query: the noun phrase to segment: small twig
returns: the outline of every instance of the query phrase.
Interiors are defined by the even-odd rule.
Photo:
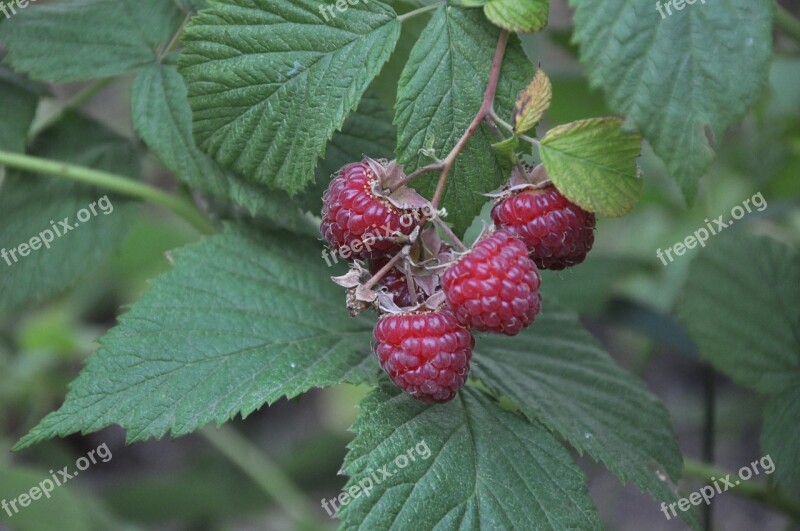
[[[461,241],[449,227],[446,223],[437,216],[432,218],[432,222],[438,226],[452,242],[456,245],[463,251],[467,251],[468,247]]]
[[[30,129],[28,136],[29,141],[56,124],[69,112],[79,109],[96,94],[108,86],[116,78],[105,78],[94,82],[86,87],[76,94],[61,107],[50,115],[38,122],[34,123]]]
[[[402,258],[406,252],[405,246],[404,249],[399,252],[389,260],[389,262],[381,268],[378,272],[373,275],[370,279],[363,287],[367,289],[373,288]]]
[[[444,4],[444,2],[438,2],[440,3],[435,3],[428,6],[422,7],[404,14],[397,17],[397,20],[401,23],[409,19],[426,12],[431,11],[438,8]]]
[[[482,105],[474,119],[460,139],[445,159],[439,181],[431,203],[434,209],[438,208],[439,203],[442,198],[447,178],[454,165],[456,160],[471,138],[476,132],[493,106],[496,92],[506,48],[510,35],[508,31],[502,31],[499,38],[490,74],[489,81]]]
[[[443,162],[437,162],[420,168],[415,171],[404,178],[400,181],[393,185],[389,190],[390,193],[392,193],[403,186],[408,184],[415,179],[423,174],[442,170],[443,166]]]
[[[512,125],[506,122],[498,115],[493,106],[489,112],[489,117],[497,124],[501,126],[512,134],[516,134],[515,129]]]

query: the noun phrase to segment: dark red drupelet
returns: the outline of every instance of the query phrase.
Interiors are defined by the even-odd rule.
[[[381,317],[376,325],[374,332],[375,341],[374,351],[379,359],[381,366],[394,383],[414,398],[430,403],[443,403],[452,399],[467,380],[474,339],[469,329],[458,323],[454,315],[447,308],[443,310],[404,314],[388,314]]]
[[[477,330],[501,333],[512,336],[517,334],[532,323],[541,308],[541,297],[539,293],[540,278],[536,265],[528,256],[528,251],[523,242],[506,230],[499,230],[475,244],[471,251],[447,270],[442,279],[447,302],[461,324],[468,325]]]
[[[385,199],[375,195],[372,189],[378,178],[366,163],[360,162],[344,166],[331,182],[323,197],[321,233],[336,255],[348,259],[363,259],[377,254],[391,252],[399,249],[400,245],[385,238],[400,234],[408,235],[412,232],[416,223],[412,215],[402,211]]]
[[[553,186],[543,190],[525,190],[500,201],[493,207],[491,215],[497,227],[505,229],[518,236],[528,248],[531,257],[539,268],[557,270],[576,265],[584,261],[594,242],[595,215],[584,210],[571,202]]]

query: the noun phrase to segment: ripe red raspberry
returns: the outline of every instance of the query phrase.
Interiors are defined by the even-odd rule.
[[[365,161],[344,166],[331,182],[323,197],[321,233],[332,249],[334,253],[344,258],[366,258],[380,252],[390,252],[400,248],[398,244],[385,238],[401,234],[408,235],[412,232],[416,223],[411,213],[401,211],[386,199],[375,194],[372,187],[378,183],[379,178]]]
[[[513,336],[531,324],[541,308],[541,297],[538,292],[540,278],[536,265],[528,256],[528,252],[521,240],[504,230],[499,230],[475,244],[471,251],[448,269],[442,277],[444,293],[459,322],[478,330],[502,333]]]
[[[387,288],[388,292],[392,294],[394,303],[400,308],[413,306],[416,302],[412,297],[409,289],[407,277],[404,273],[395,267],[383,276],[377,286],[382,286]],[[375,274],[385,265],[389,262],[389,258],[385,257],[381,257],[370,261],[370,273]],[[417,293],[421,301],[423,293]]]
[[[525,190],[500,201],[493,207],[491,214],[496,226],[510,231],[521,239],[529,249],[531,257],[539,268],[557,270],[576,265],[584,261],[594,242],[595,215],[584,210],[572,203],[553,186],[543,190]]]
[[[426,402],[441,403],[449,401],[466,382],[475,339],[469,330],[458,323],[452,312],[445,308],[445,310],[403,314],[386,314],[380,318],[374,330],[375,344],[374,349],[381,366],[395,384],[413,397]]]

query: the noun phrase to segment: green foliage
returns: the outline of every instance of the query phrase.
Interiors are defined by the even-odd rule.
[[[13,524],[13,529],[20,531],[40,531],[44,529],[58,529],[64,531],[85,531],[90,528],[87,510],[80,497],[73,493],[70,485],[55,487],[48,498],[43,496],[38,500],[31,500],[28,507],[17,506],[18,512],[9,517],[5,510],[0,510],[0,526]],[[29,493],[32,487],[38,487],[43,480],[50,478],[48,471],[19,466],[11,466],[0,462],[0,501],[15,500],[21,493]]]
[[[778,481],[785,486],[800,492],[800,455],[797,448],[798,422],[800,415],[800,267],[800,251],[765,238],[737,235],[733,237],[721,236],[702,251],[691,267],[679,313],[691,336],[699,346],[702,356],[741,385],[754,389],[769,396],[761,442],[765,453],[770,454],[775,464]]]
[[[641,147],[641,137],[637,134],[624,131],[622,121],[615,118],[602,118],[574,122],[551,129],[541,141],[541,157],[550,179],[564,195],[587,211],[609,216],[621,216],[633,209],[642,194],[643,182],[636,163]]]
[[[330,282],[324,262],[318,257],[319,247],[303,240],[282,235],[259,236],[231,226],[221,234],[174,252],[175,269],[155,280],[150,291],[120,319],[120,325],[100,340],[102,347],[88,360],[87,367],[73,384],[63,408],[47,417],[19,443],[19,449],[52,437],[97,430],[114,423],[126,429],[129,443],[170,434],[177,436],[187,434],[211,422],[224,423],[239,414],[244,416],[282,397],[294,397],[316,387],[366,381],[375,371],[368,349],[372,325],[368,319],[351,320],[341,308],[341,291]]]
[[[740,120],[760,95],[766,79],[772,53],[772,0],[737,0],[691,5],[662,18],[652,2],[639,2],[628,0],[570,0],[576,9],[574,38],[580,45],[582,61],[594,86],[602,87],[614,112],[626,116],[629,122],[640,130],[663,160],[689,201],[695,196],[698,180],[708,169],[727,128]]]
[[[314,0],[299,0],[291,2],[223,0],[196,16],[186,30],[180,62],[181,73],[187,81],[194,122],[194,134],[201,147],[225,167],[234,169],[257,181],[295,193],[303,189],[313,177],[314,168],[333,132],[341,127],[348,112],[356,107],[369,84],[389,57],[400,34],[400,26],[392,9],[376,1],[352,6],[344,13],[326,22],[318,11],[320,4]]]
[[[585,452],[604,464],[625,483],[632,482],[659,500],[675,499],[667,478],[678,481],[682,462],[666,409],[637,379],[616,365],[602,348],[580,324],[575,315],[561,310],[550,301],[546,311],[538,317],[534,327],[513,338],[488,336],[479,343],[475,353],[476,363],[472,374],[496,394],[510,400],[530,420],[540,422],[563,437],[581,454]]]
[[[499,33],[483,16],[480,11],[451,7],[441,7],[434,14],[422,37],[417,43],[400,80],[395,120],[398,130],[397,157],[408,173],[433,161],[420,151],[432,146],[437,157],[442,158],[455,146],[481,106]],[[508,177],[508,169],[490,147],[497,141],[487,129],[481,129],[470,141],[455,165],[445,190],[445,198],[442,204],[449,212],[448,220],[461,235],[467,229],[486,201],[480,194],[498,188]],[[533,73],[533,66],[525,57],[516,37],[512,37],[503,67],[497,98],[497,109],[508,118],[520,91],[525,87]],[[436,175],[415,181],[415,188],[430,198],[436,186]]]
[[[372,477],[380,478],[369,495],[360,495],[341,511],[342,529],[497,529],[517,526],[526,529],[602,529],[593,505],[587,493],[584,476],[564,448],[544,426],[503,409],[479,391],[465,388],[453,402],[440,406],[424,405],[393,389],[381,388],[361,402],[362,414],[353,428],[356,434],[343,468],[350,478],[345,491]],[[400,456],[414,456],[404,468]],[[393,474],[388,479],[381,473],[371,474],[382,469]]]
[[[530,0],[523,2],[516,0],[487,0],[484,7],[484,11],[487,18],[500,27],[513,32],[537,32],[546,26],[549,13],[549,0]]]
[[[56,82],[76,81],[124,74],[153,61],[168,42],[184,16],[173,1],[155,0],[82,0],[38,5],[33,9],[21,10],[0,27],[0,38],[7,43],[8,51],[7,59],[18,71],[28,73],[32,78]]]
[[[129,226],[133,205],[125,198],[109,195],[114,210],[106,215],[99,207],[95,207],[97,214],[84,223],[77,222],[77,212],[106,195],[107,191],[69,181],[55,180],[48,176],[8,172],[0,194],[0,247],[9,250],[29,241],[45,230],[53,231],[51,221],[62,231],[61,220],[69,217],[68,224],[76,227],[60,237],[54,237],[49,249],[42,247],[23,257],[17,256],[19,261],[9,266],[5,260],[0,261],[0,310],[6,310],[61,293],[77,280],[88,274],[104,260],[112,250],[120,246]],[[57,127],[39,137],[31,150],[36,155],[136,177],[139,172],[139,153],[133,144],[91,120],[78,116],[70,116]]]
[[[27,134],[36,112],[40,96],[44,91],[43,87],[28,81],[23,77],[17,74],[5,65],[0,64],[0,99],[3,103],[3,119],[0,123],[0,146],[10,151],[23,152]]]

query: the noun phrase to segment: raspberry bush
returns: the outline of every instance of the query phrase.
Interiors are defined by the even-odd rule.
[[[201,433],[273,497],[299,529],[323,527],[317,506],[309,511],[287,480],[264,481],[264,470],[282,474],[262,456],[252,471],[236,456],[252,449],[211,428],[322,388],[364,390],[342,468],[350,498],[335,515],[344,529],[613,529],[586,474],[601,469],[652,497],[653,522],[662,523],[659,505],[679,502],[688,476],[706,480],[719,471],[682,455],[668,409],[635,373],[622,368],[605,349],[621,350],[633,340],[588,332],[621,325],[647,338],[647,364],[652,344],[666,344],[703,360],[706,379],[715,369],[767,399],[760,447],[777,461],[775,480],[742,493],[798,520],[795,495],[800,483],[797,442],[800,305],[797,223],[763,215],[757,231],[778,236],[782,243],[732,231],[703,244],[693,264],[657,283],[653,258],[634,247],[667,242],[649,226],[661,219],[648,208],[701,194],[701,177],[732,161],[760,174],[779,198],[798,189],[776,158],[796,156],[791,143],[773,150],[764,147],[797,136],[791,123],[777,133],[768,127],[800,112],[795,89],[785,86],[797,71],[778,61],[770,74],[774,28],[800,41],[800,23],[769,0],[697,3],[663,21],[650,2],[611,0],[367,0],[320,4],[315,0],[62,0],[29,7],[0,22],[0,246],[3,252],[108,194],[115,207],[113,216],[85,223],[1,270],[0,309],[13,318],[96,278],[91,267],[119,251],[130,270],[140,265],[125,252],[143,216],[140,201],[172,212],[193,230],[185,247],[172,242],[154,259],[169,270],[154,277],[145,292],[125,287],[134,302],[117,316],[56,410],[16,426],[14,450],[118,425],[128,443]],[[131,128],[81,108],[111,84],[124,81]],[[431,453],[362,490],[364,479],[424,440]],[[571,78],[553,57],[575,53],[588,82]],[[60,108],[41,104],[75,81],[87,84]],[[559,28],[548,28],[551,9],[572,21],[570,48]],[[682,510],[669,522],[701,529],[699,514]],[[724,134],[737,123],[760,132],[757,141]],[[141,173],[157,164],[176,179],[142,180]],[[703,433],[705,448],[713,447],[713,414]],[[0,378],[4,369],[6,332],[0,327]],[[776,98],[756,107],[768,81]]]

